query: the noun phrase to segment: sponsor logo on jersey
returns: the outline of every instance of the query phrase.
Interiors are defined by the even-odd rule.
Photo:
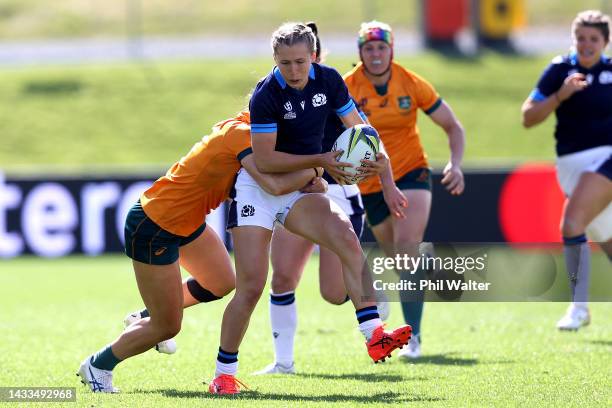
[[[301,101],[300,104],[300,105],[304,111],[305,107],[305,101]]]
[[[247,217],[252,216],[255,214],[255,208],[251,205],[244,205],[242,208],[241,212],[241,216],[243,217]]]
[[[410,96],[401,96],[399,97],[398,98],[398,104],[399,108],[405,110],[409,110],[411,106],[411,100]]]
[[[590,85],[594,82],[593,81],[594,78],[592,74],[587,74],[585,80],[586,78],[586,82]]]
[[[327,101],[326,96],[326,95],[322,93],[318,93],[313,96],[312,101],[313,107],[318,107],[326,104]]]
[[[283,105],[286,111],[292,111],[292,105],[290,101],[287,102]]]
[[[158,249],[153,253],[157,256],[160,256],[165,252],[167,248],[166,247],[162,247]]]

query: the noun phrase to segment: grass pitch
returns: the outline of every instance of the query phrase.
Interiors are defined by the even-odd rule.
[[[577,333],[558,333],[553,326],[566,307],[565,303],[431,303],[426,305],[423,327],[423,357],[415,362],[405,362],[394,358],[379,366],[368,360],[351,305],[333,306],[325,303],[318,294],[316,259],[310,262],[296,295],[299,317],[296,351],[297,376],[256,377],[249,375],[273,360],[266,294],[262,297],[240,351],[239,377],[252,389],[235,398],[219,398],[208,395],[203,380],[211,380],[218,345],[221,315],[228,298],[185,311],[183,330],[178,336],[179,351],[170,357],[151,351],[122,363],[115,369],[115,383],[123,392],[117,395],[90,394],[74,374],[83,358],[111,341],[121,332],[123,315],[142,306],[129,260],[121,255],[95,258],[75,257],[49,260],[24,258],[0,262],[0,330],[2,337],[0,360],[0,386],[77,386],[77,401],[64,406],[145,407],[236,406],[260,407],[433,405],[438,406],[610,406],[612,402],[612,303],[592,304],[593,325]],[[402,323],[399,304],[393,304],[390,325]]]

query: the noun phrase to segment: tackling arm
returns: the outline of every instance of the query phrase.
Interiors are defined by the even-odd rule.
[[[311,183],[314,178],[323,174],[323,168],[311,168],[279,174],[267,174],[260,172],[255,164],[254,154],[250,154],[241,160],[241,164],[253,179],[268,193],[274,195],[281,195],[290,193],[302,189]]]

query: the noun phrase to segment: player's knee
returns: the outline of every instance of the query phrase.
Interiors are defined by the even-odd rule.
[[[157,342],[166,340],[174,337],[180,332],[182,323],[182,315],[166,319],[158,322],[154,325],[155,329],[155,334],[157,338]]]
[[[344,304],[347,300],[347,295],[345,290],[334,290],[324,287],[320,287],[320,293],[323,299],[329,303],[335,305],[339,305]]]
[[[242,288],[236,292],[236,296],[239,296],[241,302],[247,306],[252,309],[254,308],[262,295],[265,284],[265,281],[264,284],[260,284],[254,283],[246,287]]]
[[[340,225],[333,233],[332,242],[334,242],[338,248],[344,252],[353,253],[361,253],[361,246],[358,238],[355,233],[351,227],[349,222],[345,222]]]
[[[584,230],[585,228],[584,223],[580,221],[579,217],[578,217],[573,214],[566,214],[562,221],[561,232],[564,237],[573,237],[584,234]]]
[[[274,293],[283,293],[296,290],[297,285],[297,278],[293,276],[286,270],[279,269],[274,271],[271,283],[271,288]]]
[[[167,326],[165,331],[163,331],[161,337],[165,340],[172,338],[176,336],[177,336],[181,329],[181,322],[179,321]]]
[[[402,229],[398,229],[398,230],[394,232],[394,237],[393,239],[395,248],[400,248],[404,246],[411,247],[415,246],[418,248],[419,243],[423,241],[423,233],[419,231],[410,231]]]

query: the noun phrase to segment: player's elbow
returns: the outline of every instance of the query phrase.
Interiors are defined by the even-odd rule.
[[[523,127],[528,129],[541,122],[542,119],[539,119],[537,112],[532,105],[525,103],[521,109],[522,119],[522,123]]]
[[[265,157],[257,156],[255,156],[254,159],[255,165],[257,169],[260,173],[270,173],[274,172],[274,168],[270,160]]]
[[[457,120],[456,120],[452,122],[452,123],[449,130],[450,134],[464,135],[465,134],[465,130],[461,123]]]
[[[260,186],[269,194],[274,196],[278,196],[286,194],[292,192],[288,187],[284,185],[278,180],[273,176],[267,176],[260,182]]]
[[[523,112],[522,119],[522,123],[523,127],[527,129],[532,127],[537,124],[537,123],[531,115],[524,113]]]
[[[268,191],[271,195],[278,196],[290,193],[291,192],[289,189],[282,185],[278,183],[272,183],[270,190]]]

